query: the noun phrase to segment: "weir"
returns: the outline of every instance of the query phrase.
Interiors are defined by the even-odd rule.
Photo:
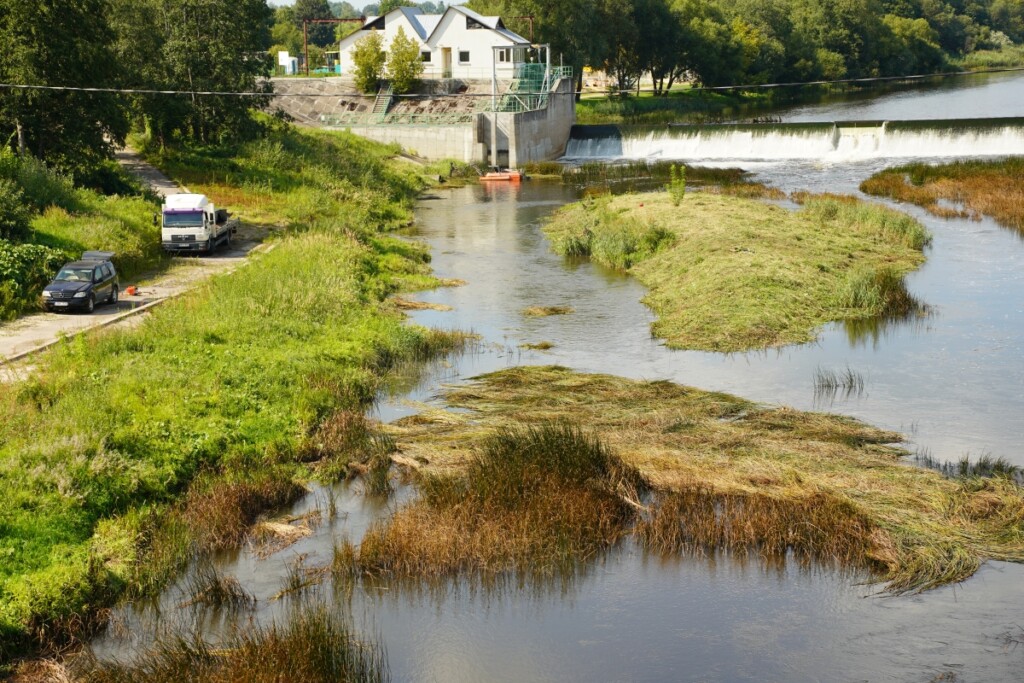
[[[966,156],[996,156],[1024,154],[1024,117],[942,120],[843,121],[814,123],[733,124],[646,126],[573,126],[565,156],[566,160],[665,159],[694,160],[776,160],[815,159],[838,162],[883,158],[924,158]]]

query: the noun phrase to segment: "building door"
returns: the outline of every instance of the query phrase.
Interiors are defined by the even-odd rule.
[[[453,75],[452,68],[452,48],[442,48],[442,78],[447,79],[451,79]]]

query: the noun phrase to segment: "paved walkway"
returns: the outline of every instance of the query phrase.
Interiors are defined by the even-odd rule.
[[[268,233],[268,228],[242,223],[231,244],[205,256],[173,257],[167,270],[141,276],[134,282],[121,281],[121,299],[116,305],[98,305],[93,314],[34,313],[8,323],[0,323],[0,382],[20,378],[25,372],[25,357],[66,337],[100,327],[131,324],[136,315],[172,297],[180,295],[203,280],[215,274],[228,272],[244,263],[249,252],[259,246]],[[122,150],[116,157],[128,170],[148,183],[161,197],[186,191],[130,150]],[[136,295],[128,296],[123,292],[131,283],[139,286]],[[21,369],[14,367],[11,361],[20,361]]]

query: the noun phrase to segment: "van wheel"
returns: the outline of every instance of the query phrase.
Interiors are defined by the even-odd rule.
[[[110,295],[108,301],[111,304],[116,304],[119,299],[119,289],[116,285],[112,287]]]
[[[90,294],[87,300],[86,312],[90,314],[94,312],[95,308],[95,296],[92,294]]]

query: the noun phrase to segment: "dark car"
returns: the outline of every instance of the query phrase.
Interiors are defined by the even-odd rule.
[[[81,260],[64,265],[50,284],[45,287],[42,294],[44,305],[48,311],[82,310],[91,313],[98,303],[117,303],[119,294],[119,282],[117,272],[111,260],[113,252],[86,251]]]

